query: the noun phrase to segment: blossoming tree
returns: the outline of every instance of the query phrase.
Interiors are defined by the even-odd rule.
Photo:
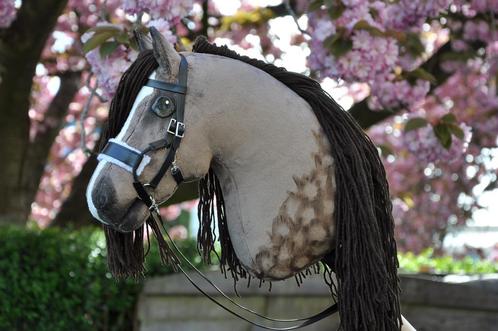
[[[248,0],[240,1],[238,10],[231,16],[221,16],[222,1],[131,0],[39,1],[35,3],[23,1],[18,9],[13,0],[0,0],[0,104],[3,110],[0,128],[0,154],[9,161],[0,163],[0,220],[24,221],[29,215],[43,223],[56,218],[55,224],[62,224],[68,219],[87,220],[82,193],[95,164],[94,158],[87,159],[80,146],[92,146],[98,137],[100,125],[105,118],[107,101],[112,97],[121,75],[138,54],[132,31],[154,26],[181,48],[187,49],[197,34],[227,38],[244,48],[256,48],[270,61],[285,57],[285,50],[278,48],[269,23],[278,16],[291,17],[300,28],[290,41],[308,53],[309,73],[320,80],[332,78],[347,89],[354,102],[349,111],[368,132],[382,153],[391,186],[399,245],[402,249],[419,250],[433,244],[439,245],[450,227],[464,224],[478,207],[477,198],[482,191],[494,189],[497,181],[495,160],[498,127],[496,82],[498,71],[498,34],[495,21],[498,3],[492,0],[451,1],[407,0],[392,1],[348,0],[283,1],[278,5],[258,7]],[[179,200],[194,197],[195,190],[191,187],[180,194]]]

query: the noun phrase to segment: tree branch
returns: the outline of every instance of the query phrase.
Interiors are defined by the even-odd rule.
[[[44,127],[41,131],[29,145],[26,153],[23,172],[22,185],[31,195],[33,200],[34,199],[52,146],[64,123],[64,118],[67,113],[68,108],[78,91],[81,85],[81,72],[67,71],[60,76],[60,88],[52,100],[45,114]]]

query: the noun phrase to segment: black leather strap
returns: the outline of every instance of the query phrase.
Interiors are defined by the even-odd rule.
[[[140,153],[134,151],[127,148],[126,147],[111,141],[109,141],[103,149],[101,153],[117,160],[133,168],[137,167],[140,163],[142,159]]]
[[[134,187],[138,196],[143,203],[149,208],[154,204],[154,202],[151,197],[145,189],[144,185],[141,183],[137,181],[134,181],[133,184]]]
[[[182,173],[179,167],[173,166],[171,170],[171,173],[174,179],[179,186],[184,180],[183,174]]]
[[[177,136],[175,135],[171,143],[170,148],[159,170],[152,180],[149,183],[152,188],[156,188],[175,159],[176,152],[180,145],[182,138],[181,136]],[[176,123],[182,123],[183,126],[184,117],[185,99],[185,94],[179,94],[178,96],[177,109],[173,117],[176,121]],[[181,59],[179,71],[178,80],[179,85],[183,86],[187,86],[188,63],[183,55],[181,55]],[[181,129],[184,131],[184,127]]]
[[[149,79],[145,85],[146,86],[165,91],[168,91],[181,94],[186,94],[187,89],[185,85],[174,84],[162,81],[151,79]]]

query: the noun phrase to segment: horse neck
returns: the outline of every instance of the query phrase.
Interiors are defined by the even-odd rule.
[[[290,89],[263,71],[242,62],[220,57],[202,55],[195,61],[206,62],[200,68],[209,68],[205,75],[215,76],[210,85],[203,85],[203,122],[206,123],[207,137],[213,153],[213,168],[220,181],[223,191],[230,234],[237,256],[246,267],[251,267],[257,254],[265,247],[271,247],[272,243],[269,234],[283,212],[292,217],[297,217],[295,213],[302,206],[303,199],[311,201],[316,199],[318,186],[305,188],[306,184],[316,180],[317,168],[325,169],[331,165],[328,142],[323,137],[321,128],[309,105]],[[210,79],[200,79],[198,83],[206,83]],[[300,217],[318,217],[312,214]],[[317,174],[329,179],[327,174]],[[301,194],[301,198],[289,198]],[[331,217],[325,221],[330,224]]]

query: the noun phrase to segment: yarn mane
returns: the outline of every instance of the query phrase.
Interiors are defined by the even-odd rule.
[[[391,212],[392,208],[386,174],[376,148],[349,113],[343,110],[313,79],[261,61],[240,55],[224,46],[216,46],[200,36],[194,43],[193,52],[218,55],[241,61],[264,71],[285,85],[305,100],[311,107],[331,145],[331,154],[334,160],[336,185],[334,221],[336,225],[334,255],[325,256],[324,261],[333,268],[337,278],[337,284],[333,284],[329,270],[327,284],[334,290],[333,297],[337,296],[341,321],[341,330],[399,330],[401,323],[399,300],[399,280],[396,273],[398,265],[394,235],[394,224]],[[208,173],[199,183],[200,200],[198,210],[200,224],[197,243],[199,252],[206,263],[211,263],[211,256],[215,249],[215,241],[220,241],[221,251],[218,257],[223,274],[230,273],[235,281],[249,276],[235,254],[228,231],[223,195],[219,181],[211,168]],[[145,226],[149,226],[157,237],[163,262],[169,263],[171,256],[158,225],[150,217],[145,225],[131,233],[120,233],[104,225],[107,244],[109,269],[115,277],[140,276],[144,271],[144,244]],[[148,78],[159,66],[151,50],[140,53],[136,60],[122,76],[115,95],[111,102],[108,121],[103,130],[99,146],[103,148],[108,139],[117,136],[126,121],[135,100]],[[219,235],[215,233],[214,222],[218,222]],[[296,278],[299,284],[305,274],[301,273]],[[319,272],[319,265],[313,265],[314,272]]]
[[[285,85],[305,100],[311,107],[331,145],[331,154],[334,159],[336,186],[334,219],[336,226],[334,257],[328,256],[324,258],[337,275],[337,293],[342,330],[399,330],[401,325],[401,316],[399,302],[399,280],[397,276],[398,263],[391,203],[386,175],[376,147],[350,114],[337,104],[329,94],[323,90],[318,82],[306,76],[291,72],[259,60],[240,55],[224,46],[219,46],[209,43],[205,37],[198,37],[193,46],[193,52],[212,54],[238,60],[253,66],[267,73]],[[220,225],[226,224],[222,194],[216,174],[210,170],[208,175],[201,181],[200,188],[210,188],[201,194],[199,208],[201,226],[199,230],[204,257],[209,258],[208,252],[213,249],[212,229],[210,227],[216,213]],[[222,253],[220,262],[225,269],[225,263],[233,273],[244,275],[244,271],[233,251],[226,226],[220,226]]]

